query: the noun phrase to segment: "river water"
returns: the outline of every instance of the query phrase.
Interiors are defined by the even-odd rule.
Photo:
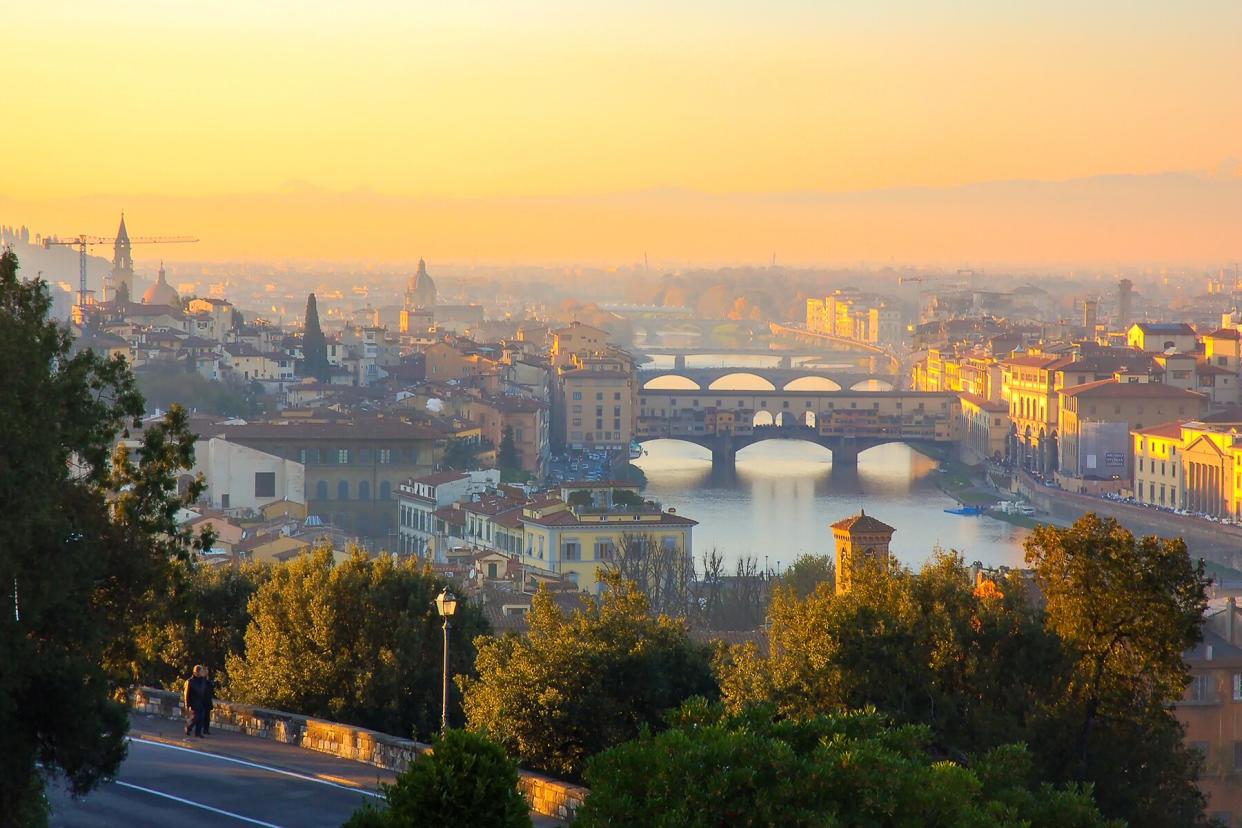
[[[951,515],[943,511],[958,504],[937,487],[938,462],[903,444],[886,444],[861,453],[857,467],[833,467],[830,451],[812,443],[793,440],[770,440],[747,447],[738,453],[735,476],[713,476],[709,450],[676,440],[658,440],[642,444],[647,454],[633,462],[645,472],[649,483],[643,494],[699,522],[692,536],[697,560],[714,547],[731,563],[749,555],[778,572],[803,553],[833,554],[830,524],[863,510],[896,528],[891,549],[902,563],[916,568],[929,558],[936,547],[958,550],[968,563],[976,560],[990,566],[1021,566],[1027,529],[987,517]]]

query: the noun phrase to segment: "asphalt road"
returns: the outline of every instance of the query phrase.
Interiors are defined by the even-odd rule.
[[[179,828],[205,828],[209,826],[263,826],[267,828],[337,828],[366,801],[380,802],[377,792],[379,783],[393,780],[392,772],[283,744],[221,731],[203,739],[186,739],[177,722],[136,715],[132,721],[128,756],[115,779],[76,801],[60,787],[51,790],[53,828],[158,828],[175,824]],[[536,817],[536,825],[558,825],[557,821]]]

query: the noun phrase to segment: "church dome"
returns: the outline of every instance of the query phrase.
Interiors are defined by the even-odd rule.
[[[421,308],[429,308],[435,305],[437,293],[435,283],[426,271],[425,261],[420,258],[417,272],[409,278],[405,298],[406,308],[410,310]]]
[[[167,283],[164,269],[162,262],[156,283],[148,288],[143,295],[142,300],[143,304],[156,305],[180,306],[180,299],[178,293]]]

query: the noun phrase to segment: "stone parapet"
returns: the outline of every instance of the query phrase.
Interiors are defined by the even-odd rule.
[[[430,745],[358,727],[261,707],[216,700],[212,711],[211,722],[213,728],[281,742],[401,773],[420,753],[432,750]],[[518,786],[536,813],[570,821],[589,791],[585,788],[528,771],[521,770]],[[130,693],[130,707],[138,712],[167,718],[184,719],[180,694],[141,686]]]

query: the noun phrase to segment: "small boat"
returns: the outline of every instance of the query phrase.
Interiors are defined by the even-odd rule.
[[[945,513],[966,516],[978,516],[984,514],[986,508],[982,506],[961,506],[956,508],[947,508],[943,510]]]
[[[636,440],[631,440],[629,451],[630,460],[639,459],[645,453],[640,443]]]

